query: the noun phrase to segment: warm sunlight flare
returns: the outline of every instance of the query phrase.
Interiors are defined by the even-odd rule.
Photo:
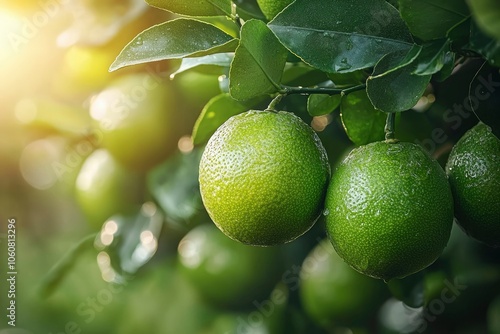
[[[6,11],[0,9],[0,68],[7,67],[9,66],[9,62],[15,57],[17,50],[17,46],[16,39],[18,35],[18,31],[21,24],[21,20],[13,14]]]

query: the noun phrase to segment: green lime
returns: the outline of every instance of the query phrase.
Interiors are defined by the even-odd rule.
[[[227,311],[225,310],[221,312],[214,318],[209,330],[202,334],[212,334],[249,333],[262,334],[266,333],[279,334],[290,333],[285,330],[289,293],[287,286],[281,282],[269,295],[268,297],[262,300],[255,300],[253,305],[249,310]]]
[[[265,299],[278,281],[281,270],[281,251],[276,248],[268,248],[254,247],[242,244],[230,239],[223,234],[212,224],[203,224],[191,230],[179,243],[178,252],[180,266],[183,273],[204,299],[214,305],[231,307],[252,305],[252,301]]]
[[[90,114],[95,122],[96,127],[95,132],[103,147],[107,149],[116,159],[129,168],[144,171],[161,162],[177,150],[179,137],[189,131],[183,123],[182,117],[176,113],[178,109],[175,105],[175,98],[172,87],[161,78],[151,73],[142,73],[122,77],[112,82],[91,101]]]
[[[124,167],[105,149],[99,149],[95,151],[86,159],[81,168],[76,179],[75,190],[75,197],[83,212],[88,220],[90,225],[96,229],[100,228],[105,221],[111,216],[118,213],[131,213],[142,204],[144,191],[144,181],[142,176],[138,172],[131,171]]]
[[[468,235],[491,246],[500,246],[500,140],[494,135],[489,127],[483,123],[479,123],[465,134],[456,144],[451,152],[446,166],[446,170],[455,202],[455,215],[459,224]]]
[[[388,296],[388,290],[383,282],[360,274],[347,265],[336,253],[329,240],[323,240],[309,253],[302,265],[300,275],[301,279],[300,292],[301,301],[306,312],[315,322],[325,328],[332,328],[336,326],[344,326],[361,325],[369,319]]]
[[[405,142],[384,142],[372,143],[355,149],[341,162],[333,175],[326,198],[326,215],[327,231],[336,250],[343,259],[356,270],[369,276],[386,280],[404,277],[424,269],[436,260],[442,252],[449,239],[453,220],[453,200],[450,188],[443,169],[420,146]]]
[[[287,6],[293,2],[293,0],[257,0],[257,2],[259,6],[265,17],[269,20],[273,19],[273,18]]]
[[[499,294],[490,304],[488,310],[488,316],[487,314],[488,322],[488,328],[491,334],[492,333],[500,333],[500,296]]]
[[[278,112],[252,110],[232,117],[218,129],[208,142],[201,159],[199,180],[203,202],[214,223],[228,236],[245,244],[260,245],[275,245],[292,241],[310,229],[320,215],[322,209],[330,172],[327,155],[316,133],[298,117],[291,113],[282,111]]]

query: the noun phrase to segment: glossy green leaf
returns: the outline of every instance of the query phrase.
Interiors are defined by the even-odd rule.
[[[202,150],[197,148],[189,153],[180,153],[158,166],[148,173],[147,178],[148,189],[158,204],[162,209],[169,222],[173,222],[185,227],[193,221],[191,220],[205,210],[204,209],[199,190],[198,177],[198,168]]]
[[[396,71],[388,72],[394,64],[404,58],[407,54],[400,52],[396,52],[383,57],[375,66],[373,75],[368,78],[367,83],[367,94],[374,107],[385,112],[398,112],[407,110],[413,107],[421,97],[430,81],[431,75],[413,75],[412,72],[416,69],[413,63],[400,68]]]
[[[500,1],[496,0],[468,0],[469,7],[471,8],[472,14],[479,27],[487,34],[491,37],[498,39],[500,39]]]
[[[341,117],[343,125],[350,140],[356,145],[364,145],[376,141],[383,140],[385,135],[384,130],[387,114],[375,109],[368,98],[366,91],[358,91],[349,94],[343,97],[341,105]]]
[[[439,1],[429,0],[399,0],[399,9],[403,18],[413,35],[425,41],[442,38],[446,37],[448,30],[468,16],[469,12],[467,5],[464,0],[443,0]]]
[[[307,103],[307,107],[308,113],[312,116],[319,116],[329,114],[333,112],[340,105],[341,99],[341,95],[313,94],[309,96]]]
[[[395,8],[383,0],[353,0],[349,1],[337,0],[326,1],[320,0],[296,0],[268,24],[270,28],[284,45],[293,53],[312,66],[325,72],[334,73],[350,72],[360,69],[371,67],[384,55],[398,50],[409,50],[413,44],[412,38],[407,28]]]
[[[416,67],[412,74],[423,75],[428,75],[436,73],[442,69],[446,61],[450,56],[451,52],[450,47],[450,41],[447,39],[440,39],[424,44],[422,51],[418,57],[416,61]]]
[[[480,54],[493,66],[500,67],[500,39],[494,39],[485,34],[482,30],[479,29],[477,25],[473,22],[471,26],[471,32],[469,44],[468,49],[476,52]]]
[[[110,67],[110,72],[123,67],[143,63],[168,59],[179,59],[185,57],[194,57],[217,53],[234,51],[238,41],[223,31],[211,24],[191,19],[180,18],[154,26],[143,31],[128,44],[124,48]]]
[[[422,49],[422,47],[418,45],[414,45],[407,53],[399,52],[398,53],[402,57],[396,56],[398,57],[386,57],[385,69],[388,69],[384,72],[378,72],[377,74],[373,73],[371,77],[383,76],[400,69],[408,65],[414,61],[419,55]]]
[[[206,142],[217,129],[221,125],[230,117],[248,110],[260,103],[263,99],[259,98],[243,102],[233,99],[229,94],[225,93],[214,97],[206,104],[197,120],[193,130],[193,143],[196,145]]]
[[[283,73],[282,83],[289,86],[300,86],[305,87],[317,85],[328,80],[327,75],[323,72],[306,65],[302,62],[297,64],[287,64]]]
[[[398,0],[386,0],[386,1],[396,8],[398,8],[399,4],[398,5]]]
[[[451,28],[449,30],[447,33],[447,37],[451,40],[451,50],[459,50],[468,44],[469,40],[470,34],[471,17],[468,17],[461,21]]]
[[[365,70],[358,70],[353,72],[345,73],[328,73],[328,76],[337,88],[348,87],[359,85],[365,83],[366,79],[367,79],[368,75]]]
[[[256,0],[233,0],[233,1],[237,7],[237,12],[239,16],[246,20],[253,18],[262,19],[260,20],[265,20],[265,16],[264,15],[260,9]]]
[[[241,30],[241,37],[239,46],[236,50],[230,71],[230,93],[233,98],[239,100],[247,100],[260,95],[277,92],[280,88],[281,79],[287,56],[287,51],[280,43],[264,22],[257,20],[250,20],[245,23]]]
[[[174,0],[146,0],[147,3],[152,6],[169,11],[176,14],[191,16],[206,16],[231,15],[231,0],[200,0],[196,1]]]
[[[96,249],[106,254],[109,261],[104,262],[99,265],[102,273],[113,273],[113,282],[118,283],[126,280],[127,276],[134,274],[151,259],[156,252],[159,238],[163,225],[164,219],[163,215],[153,202],[146,202],[135,215],[114,215],[104,224],[102,229],[96,238],[95,245]],[[149,237],[147,242],[143,240],[146,233]]]
[[[217,54],[210,55],[199,57],[191,57],[183,58],[179,67],[175,72],[171,74],[171,78],[174,78],[178,74],[194,68],[203,69],[207,71],[214,69],[229,68],[234,55],[227,53],[219,53]]]
[[[455,60],[456,54],[453,52],[447,52],[446,54],[445,52],[444,63],[442,68],[440,71],[433,75],[433,77],[436,81],[441,82],[445,80],[449,77],[451,76],[455,67]]]

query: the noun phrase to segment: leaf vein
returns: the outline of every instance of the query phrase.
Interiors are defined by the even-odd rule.
[[[424,2],[430,6],[433,6],[447,12],[454,14],[463,18],[467,17],[467,15],[463,13],[457,11],[451,8],[444,7],[443,5],[436,2],[429,2],[428,0],[424,1]]]
[[[350,36],[354,35],[363,38],[371,39],[382,40],[400,43],[401,44],[405,44],[410,46],[414,44],[414,43],[409,42],[402,40],[389,38],[380,36],[363,34],[358,33],[354,32],[345,32],[341,31],[325,30],[317,29],[306,27],[290,26],[286,26],[287,28],[291,28],[301,31],[299,30],[310,31],[320,33],[330,32],[330,33],[343,35],[344,36]],[[270,25],[273,27],[284,28],[284,26],[282,26]]]
[[[264,69],[260,62],[257,59],[253,53],[244,45],[242,45],[258,66],[261,71],[272,85],[272,86],[278,90],[282,89],[281,88],[279,84],[275,82],[274,81]]]

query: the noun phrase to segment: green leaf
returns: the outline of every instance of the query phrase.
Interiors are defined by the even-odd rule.
[[[239,100],[246,100],[261,95],[277,92],[280,88],[280,84],[287,56],[287,50],[282,46],[274,35],[265,24],[265,23],[259,20],[249,20],[242,26],[240,44],[236,50],[230,71],[230,93],[233,98]]]
[[[367,79],[367,94],[374,107],[385,112],[398,112],[407,110],[413,107],[421,97],[430,81],[431,75],[413,75],[412,73],[415,69],[415,65],[412,63],[394,71],[390,71],[393,65],[405,57],[406,53],[396,52],[383,57],[377,64],[372,75]]]
[[[450,77],[455,67],[455,58],[456,54],[453,52],[447,52],[446,54],[445,52],[444,63],[442,69],[433,76],[433,77],[436,81],[441,82],[445,80],[449,77]]]
[[[410,64],[417,58],[421,51],[422,47],[418,45],[414,45],[404,56],[399,57],[386,57],[386,62],[385,67],[388,69],[384,72],[374,73],[373,72],[372,77],[383,76],[400,69]],[[397,54],[403,55],[402,51]]]
[[[72,271],[80,258],[88,250],[94,250],[93,244],[97,234],[94,233],[85,237],[77,243],[51,268],[49,270],[46,275],[41,278],[38,287],[38,293],[44,298],[48,298],[53,293],[54,293],[68,275],[72,273]]]
[[[481,31],[475,22],[472,22],[471,29],[471,34],[469,44],[467,48],[480,54],[493,66],[500,67],[500,39],[494,39],[490,37]]]
[[[147,176],[147,184],[150,192],[158,204],[162,209],[166,217],[169,221],[185,227],[197,216],[204,212],[204,208],[199,190],[198,175],[198,170],[199,162],[201,157],[202,149],[195,149],[189,153],[179,153],[164,163],[154,168]]]
[[[260,9],[256,0],[233,0],[233,1],[237,7],[237,12],[239,16],[246,20],[253,18],[262,19],[260,20],[265,20],[265,16],[264,15]]]
[[[178,74],[194,68],[197,68],[205,70],[205,72],[214,72],[219,73],[221,68],[229,68],[234,55],[227,53],[219,53],[217,54],[209,55],[201,57],[193,57],[183,58],[179,67],[175,72],[170,75],[171,78],[173,78]]]
[[[487,34],[491,37],[498,39],[500,39],[500,1],[496,0],[467,0],[468,4],[471,9],[474,19],[480,28]]]
[[[307,103],[307,107],[308,113],[312,116],[319,116],[329,114],[333,112],[340,105],[341,99],[341,95],[313,94],[309,96]]]
[[[451,49],[456,50],[463,49],[469,42],[470,32],[471,20],[470,16],[455,24],[447,33],[447,37],[451,40]]]
[[[356,91],[358,92],[353,92],[343,97],[341,105],[341,119],[347,135],[352,142],[356,145],[364,145],[376,141],[383,140],[385,135],[384,131],[387,115],[384,113],[375,109],[368,98],[366,91]]]
[[[301,62],[297,63],[287,64],[283,73],[282,79],[282,83],[291,86],[301,86],[305,87],[317,85],[328,80],[327,75],[323,72],[313,68]]]
[[[243,102],[235,100],[229,94],[225,93],[214,97],[206,104],[195,124],[192,137],[195,145],[201,144],[207,141],[216,130],[221,125],[228,119],[233,116],[246,111],[259,104],[263,99],[259,98]]]
[[[413,44],[412,38],[407,28],[395,8],[383,0],[352,0],[348,1],[338,0],[325,1],[321,0],[297,0],[267,24],[270,28],[287,48],[305,62],[316,68],[328,73],[337,73],[350,72],[373,66],[383,55],[399,50],[409,50]]]
[[[142,32],[137,36],[128,44],[124,48],[110,67],[110,72],[123,67],[143,63],[168,59],[179,59],[185,57],[195,57],[224,52],[233,52],[237,44],[237,40],[213,25],[196,20],[181,18],[150,27]]]
[[[340,88],[345,87],[350,87],[362,84],[366,82],[368,75],[364,70],[358,70],[353,72],[345,73],[328,73],[328,77],[329,77],[336,87]]]
[[[436,73],[442,69],[445,63],[450,57],[451,53],[450,46],[450,40],[446,39],[440,39],[424,44],[422,51],[418,57],[416,61],[416,68],[412,74],[423,75],[430,75]]]
[[[134,274],[151,259],[156,252],[159,238],[163,225],[164,219],[163,215],[153,202],[146,202],[135,215],[115,215],[106,221],[96,239],[95,244],[96,249],[102,253],[106,253],[109,260],[99,265],[101,271],[109,273],[114,272],[114,282],[119,283],[127,278],[127,276]],[[148,242],[144,241],[144,235],[148,234]]]
[[[148,4],[154,7],[166,10],[176,14],[191,16],[206,16],[231,15],[231,0],[200,0],[196,1],[174,0],[145,0]]]
[[[446,37],[448,30],[468,16],[469,12],[468,8],[464,0],[443,0],[439,1],[429,0],[399,0],[399,9],[403,18],[413,35],[425,41],[442,38]]]

